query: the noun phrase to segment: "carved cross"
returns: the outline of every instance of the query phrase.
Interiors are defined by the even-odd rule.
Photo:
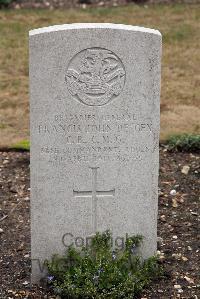
[[[114,197],[115,193],[115,189],[110,190],[106,191],[101,191],[97,190],[97,169],[100,167],[90,167],[90,168],[92,171],[92,190],[90,191],[77,191],[73,190],[73,194],[75,198],[86,197],[92,198],[92,206],[93,228],[95,234],[97,231],[97,201],[99,197]]]

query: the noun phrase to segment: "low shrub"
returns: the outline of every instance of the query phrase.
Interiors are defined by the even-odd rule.
[[[113,250],[112,243],[112,236],[108,230],[102,234],[98,233],[92,238],[89,246],[83,248],[79,251],[73,247],[69,247],[64,256],[54,255],[51,260],[46,262],[49,273],[48,280],[50,285],[53,289],[54,293],[61,296],[61,298],[78,299],[124,299],[132,299],[141,292],[143,288],[147,286],[153,279],[160,277],[162,270],[157,261],[156,257],[152,257],[144,261],[137,253],[143,238],[139,235],[127,238],[124,249],[117,249]]]
[[[200,149],[200,135],[196,135],[185,134],[181,135],[175,135],[168,138],[167,142],[169,149],[169,150],[186,151],[199,151]]]

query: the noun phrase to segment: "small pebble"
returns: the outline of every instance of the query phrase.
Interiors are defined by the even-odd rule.
[[[189,283],[194,284],[194,280],[191,278],[187,276],[184,276],[184,279]]]
[[[190,251],[192,251],[192,250],[191,246],[189,246],[186,248]]]
[[[175,240],[178,239],[178,238],[175,234],[172,238]]]
[[[181,173],[185,174],[186,175],[187,175],[190,169],[190,166],[185,165],[185,167],[184,165],[181,171]]]
[[[24,281],[22,284],[25,286],[29,284],[29,282],[28,281]]]
[[[172,258],[173,257],[178,260],[181,258],[181,254],[180,253],[174,254],[176,253],[172,254]]]
[[[191,212],[192,215],[197,216],[198,216],[198,213],[194,212]]]
[[[174,285],[174,288],[177,289],[181,289],[181,286],[179,285]]]
[[[166,220],[166,216],[165,215],[161,215],[160,217],[161,221],[165,222]]]
[[[188,258],[184,256],[182,256],[182,260],[185,262],[188,261]]]
[[[174,198],[172,198],[172,207],[176,208],[177,206],[178,208],[177,200]]]
[[[3,229],[0,228],[0,233],[3,233],[4,232]]]
[[[176,194],[176,189],[175,191],[174,189],[170,191],[170,195],[175,196]]]

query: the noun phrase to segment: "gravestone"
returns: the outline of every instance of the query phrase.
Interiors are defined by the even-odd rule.
[[[30,87],[31,109],[31,225],[32,281],[37,282],[45,273],[42,266],[43,261],[49,258],[55,253],[64,253],[69,244],[76,246],[86,245],[88,238],[98,231],[102,232],[108,229],[113,233],[113,242],[117,243],[128,235],[141,234],[145,237],[142,252],[144,258],[154,254],[156,250],[158,158],[159,154],[159,118],[161,35],[157,30],[126,25],[104,24],[70,24],[37,29],[30,31]]]

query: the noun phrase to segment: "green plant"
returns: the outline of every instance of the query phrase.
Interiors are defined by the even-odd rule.
[[[169,150],[186,151],[199,151],[200,149],[200,135],[196,135],[185,134],[181,135],[178,135],[170,136],[167,141],[168,147],[169,145]]]
[[[55,293],[60,295],[62,298],[79,299],[83,298],[92,299],[125,299],[133,298],[140,293],[142,289],[150,283],[153,278],[158,278],[161,274],[161,269],[155,257],[150,258],[144,261],[138,254],[136,254],[143,238],[139,235],[126,238],[124,249],[115,249],[113,252],[112,243],[112,236],[108,230],[102,234],[98,233],[92,238],[90,244],[79,251],[70,246],[64,256],[54,255],[51,260],[46,262],[49,273],[48,280]]]
[[[10,147],[12,149],[18,150],[29,151],[30,149],[30,144],[29,140],[23,140],[15,144]]]

